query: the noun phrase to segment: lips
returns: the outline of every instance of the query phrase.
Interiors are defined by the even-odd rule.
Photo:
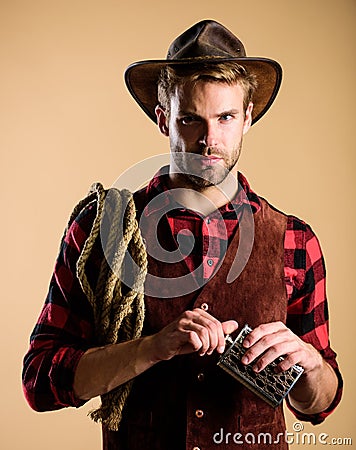
[[[201,162],[203,165],[207,165],[210,166],[218,163],[223,160],[222,159],[222,158],[215,156],[210,155],[210,156],[203,157],[201,158]]]

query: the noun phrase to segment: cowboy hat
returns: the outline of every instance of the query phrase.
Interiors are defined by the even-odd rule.
[[[156,123],[155,108],[158,104],[157,91],[157,82],[162,68],[168,65],[172,66],[184,64],[211,63],[230,61],[236,61],[249,72],[254,74],[257,80],[258,86],[253,98],[254,106],[252,116],[252,123],[256,122],[267,112],[274,100],[280,87],[282,76],[281,66],[275,61],[270,59],[257,57],[247,57],[242,42],[224,26],[214,20],[204,20],[194,25],[174,40],[168,50],[167,58],[163,60],[146,60],[133,63],[125,71],[125,81],[129,91],[135,100],[147,115]]]

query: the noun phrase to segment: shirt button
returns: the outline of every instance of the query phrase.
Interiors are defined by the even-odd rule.
[[[211,219],[209,218],[207,218],[206,221],[207,224],[210,224],[211,223]]]
[[[213,264],[213,260],[212,259],[208,259],[207,262],[207,264],[211,267]]]
[[[205,378],[205,377],[204,373],[199,373],[197,376],[197,378],[199,382],[203,382]]]
[[[207,303],[202,303],[200,307],[201,307],[201,309],[205,310],[203,311],[208,311],[209,306],[208,305]]]
[[[200,450],[200,448],[195,446],[195,448],[194,446],[192,450]]]
[[[195,416],[199,419],[203,417],[204,416],[204,412],[202,410],[198,409],[195,411]]]

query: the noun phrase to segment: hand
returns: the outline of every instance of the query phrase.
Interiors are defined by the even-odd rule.
[[[177,355],[187,354],[197,352],[201,355],[211,355],[215,349],[219,353],[223,352],[225,348],[225,334],[229,334],[235,331],[238,327],[237,321],[231,320],[222,323],[202,309],[197,308],[191,311],[186,311],[177,319],[168,325],[155,335],[149,337],[151,343],[150,347],[153,361],[169,360]]]
[[[283,356],[284,360],[278,364],[277,368],[281,371],[287,370],[294,364],[300,364],[304,369],[304,374],[319,368],[322,366],[323,362],[322,356],[312,345],[305,342],[296,335],[281,322],[273,322],[271,323],[263,324],[255,328],[244,340],[243,345],[247,350],[241,361],[245,364],[249,364],[253,362],[253,369],[257,372],[263,370],[266,366],[277,358]]]

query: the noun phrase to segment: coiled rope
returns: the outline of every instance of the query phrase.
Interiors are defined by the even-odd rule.
[[[132,194],[127,190],[110,189],[106,192],[100,183],[95,183],[91,188],[87,197],[78,204],[72,213],[68,227],[83,209],[91,203],[97,202],[97,208],[96,215],[89,235],[86,240],[77,262],[77,278],[93,310],[95,325],[95,334],[99,345],[111,344],[139,338],[142,331],[145,311],[144,300],[144,283],[147,272],[147,256],[145,247],[136,218],[136,209]],[[101,406],[88,414],[95,421],[100,422],[110,430],[117,431],[121,420],[124,406],[131,389],[133,381],[132,379],[108,393],[101,396]],[[94,290],[89,282],[86,271],[86,265],[91,254],[95,243],[100,238],[104,253],[96,285]],[[129,270],[123,263],[128,252],[134,262]],[[130,286],[124,285],[122,279],[126,280],[127,276],[131,277]]]

